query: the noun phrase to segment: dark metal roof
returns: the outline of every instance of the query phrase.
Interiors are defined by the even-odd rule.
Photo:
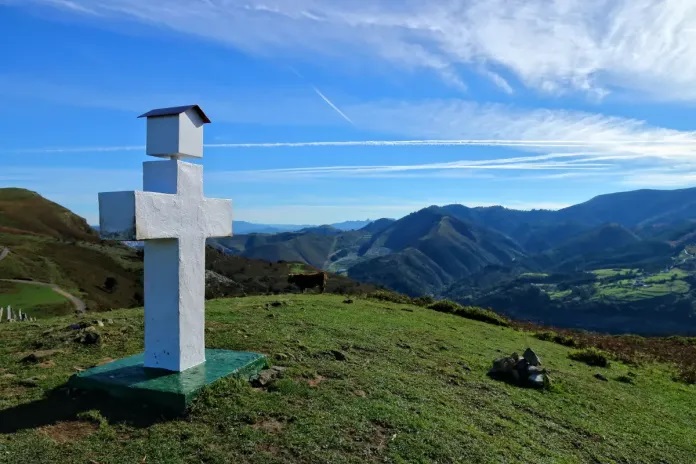
[[[210,123],[211,121],[199,106],[200,105],[188,105],[156,109],[150,111],[138,116],[138,118],[147,117],[161,117],[168,116],[177,115],[186,111],[193,108],[196,111],[203,121],[205,123]]]

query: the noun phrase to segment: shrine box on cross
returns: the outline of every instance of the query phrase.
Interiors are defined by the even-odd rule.
[[[155,109],[138,117],[147,117],[146,155],[160,157],[173,157],[171,156],[198,158],[202,158],[203,134],[203,124],[210,123],[209,119],[198,105],[187,105],[183,106]]]

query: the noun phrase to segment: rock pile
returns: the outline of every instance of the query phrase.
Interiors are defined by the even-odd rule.
[[[493,378],[505,381],[512,384],[524,387],[543,388],[549,384],[549,379],[546,371],[541,365],[541,360],[533,350],[527,348],[521,357],[517,353],[513,353],[512,355],[497,359],[493,363],[493,367],[489,370],[488,375]]]

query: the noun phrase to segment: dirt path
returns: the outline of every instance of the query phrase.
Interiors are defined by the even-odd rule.
[[[47,287],[51,288],[55,292],[63,296],[69,300],[74,306],[76,311],[82,313],[86,311],[86,305],[84,301],[67,292],[61,288],[54,284],[47,283],[34,281],[14,279],[0,279],[0,281],[15,283],[35,285]]]

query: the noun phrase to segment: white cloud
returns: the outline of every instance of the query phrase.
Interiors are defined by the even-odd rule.
[[[465,148],[476,146],[518,150],[528,154],[475,161],[463,159],[457,161],[409,164],[407,159],[399,165],[320,165],[308,167],[244,172],[245,178],[273,178],[342,176],[349,177],[403,177],[422,176],[451,177],[455,170],[470,176],[476,171],[529,170],[557,170],[568,173],[580,170],[598,172],[625,170],[652,170],[680,164],[683,173],[696,172],[696,132],[652,126],[640,120],[608,116],[577,111],[530,109],[498,104],[480,104],[463,100],[433,100],[417,102],[370,102],[347,107],[356,120],[378,132],[412,136],[411,140],[375,140],[239,143],[206,143],[206,150],[219,156],[249,149],[293,148],[306,150],[315,149],[323,156],[330,152],[326,149],[346,147],[462,147],[462,157],[466,156]],[[87,152],[142,150],[142,145],[116,147],[69,147],[25,150],[29,152]]]
[[[310,57],[320,54],[336,58],[338,62],[352,59],[377,58],[408,69],[428,68],[438,73],[449,82],[460,87],[466,86],[457,70],[460,65],[484,66],[492,64],[514,76],[526,86],[554,94],[578,90],[598,99],[616,89],[634,92],[653,98],[679,100],[696,100],[696,43],[692,26],[696,21],[696,2],[688,0],[527,0],[518,3],[507,0],[444,0],[435,2],[403,1],[346,2],[339,0],[250,0],[244,3],[225,0],[26,0],[31,2],[62,8],[75,13],[83,9],[105,16],[130,19],[208,38],[258,55]],[[510,86],[491,76],[504,90]]]

